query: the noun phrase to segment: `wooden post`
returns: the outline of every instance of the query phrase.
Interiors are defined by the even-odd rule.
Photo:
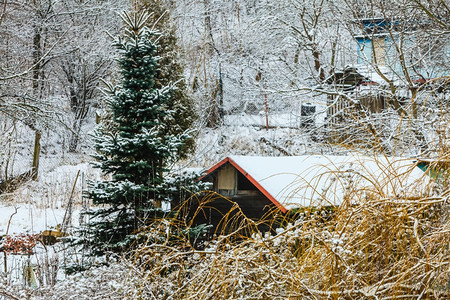
[[[85,221],[85,215],[82,213],[88,211],[88,198],[87,200],[84,194],[86,190],[86,185],[85,174],[83,171],[81,174],[81,191],[82,207],[81,212],[83,212],[79,214],[79,223],[80,225],[84,225]]]
[[[224,114],[223,107],[223,96],[224,98],[223,91],[223,82],[221,70],[221,65],[219,62],[219,106],[218,111],[219,109],[219,114],[220,122],[223,123]]]
[[[269,129],[269,114],[268,105],[267,88],[265,84],[264,88],[265,92],[264,96],[265,100],[265,110],[266,126],[266,131],[270,130]]]
[[[3,236],[6,238],[8,236],[9,232],[10,225],[12,220],[12,218],[16,213],[17,215],[18,208],[16,207],[14,207],[15,211],[16,212],[12,213],[9,219],[5,235]],[[6,275],[8,271],[7,264],[7,251],[5,250],[3,250],[4,254],[4,268]]]
[[[80,174],[80,170],[78,170],[73,186],[68,202],[62,224],[61,233],[65,233],[66,232],[68,227],[71,227],[72,223],[72,219],[73,199],[73,195],[75,191],[76,185],[77,182]]]
[[[35,133],[34,153],[33,154],[32,173],[32,179],[35,180],[37,179],[39,167],[40,147],[41,132],[38,130],[36,130]]]

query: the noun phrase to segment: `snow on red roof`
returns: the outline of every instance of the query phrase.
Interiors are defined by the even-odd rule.
[[[321,155],[276,157],[244,156],[229,156],[208,170],[207,174],[211,174],[221,166],[228,162],[251,181],[265,196],[284,212],[292,208],[306,206],[315,206],[338,205],[342,203],[345,193],[357,187],[360,196],[372,192],[388,196],[402,195],[420,182],[424,181],[424,173],[418,169],[412,159],[377,157],[371,157],[355,154],[348,156],[325,156]]]

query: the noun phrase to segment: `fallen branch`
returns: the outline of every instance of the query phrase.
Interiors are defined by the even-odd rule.
[[[14,300],[21,300],[18,297],[14,296],[7,292],[3,291],[0,290],[0,295],[7,297]]]
[[[288,151],[280,146],[276,145],[270,141],[265,138],[266,137],[261,137],[259,141],[266,144],[267,145],[277,150],[283,154],[287,156],[293,156]]]

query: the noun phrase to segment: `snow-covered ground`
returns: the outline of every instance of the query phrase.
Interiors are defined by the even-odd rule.
[[[68,222],[76,226],[79,218],[79,210],[82,199],[82,190],[86,185],[86,180],[94,180],[99,178],[99,170],[92,168],[88,163],[84,162],[76,165],[66,165],[60,166],[49,172],[40,174],[38,180],[28,182],[12,193],[1,196],[0,209],[0,235],[5,235],[9,224],[9,229],[8,234],[21,233],[39,233],[45,230],[55,228],[58,224],[62,224],[65,214],[67,218],[70,215],[67,209],[70,200],[74,208],[71,218]]]
[[[57,224],[61,224],[66,210],[62,208],[57,209],[55,208],[37,208],[31,204],[17,204],[10,206],[4,204],[0,204],[0,235],[25,233],[28,234],[35,234],[40,233],[45,230],[55,228]]]
[[[57,226],[64,223],[75,227],[79,225],[82,200],[82,190],[86,185],[86,181],[99,179],[99,170],[92,168],[87,161],[72,165],[62,165],[46,172],[41,172],[37,181],[30,181],[21,186],[15,191],[8,194],[3,194],[0,198],[0,228],[1,246],[8,238],[15,239],[32,239],[46,230],[56,230]],[[45,246],[39,241],[34,241],[36,246],[31,248],[31,255],[22,252],[18,254],[8,253],[5,260],[0,260],[0,271],[7,270],[8,274],[7,278],[8,284],[23,283],[24,278],[23,273],[28,265],[32,266],[36,285],[44,285],[49,284],[49,280],[58,280],[64,278],[64,271],[61,266],[67,263],[63,250],[63,246],[58,244]],[[73,209],[68,209],[70,201]],[[80,156],[81,160],[88,160]],[[50,276],[55,278],[46,278]]]

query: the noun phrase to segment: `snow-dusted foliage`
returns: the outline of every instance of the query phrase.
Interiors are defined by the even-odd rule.
[[[40,299],[44,300],[51,299],[93,299],[97,298],[114,299],[142,299],[142,294],[139,290],[142,279],[132,265],[126,262],[120,263],[112,263],[108,266],[99,267],[95,268],[69,276],[55,284],[31,288],[25,288],[22,283],[12,283],[7,281],[5,277],[1,278],[0,289],[0,299],[31,299],[37,300]]]
[[[403,296],[408,298],[427,297],[431,299],[440,299],[449,293],[448,280],[450,275],[448,265],[448,211],[449,199],[440,182],[431,184],[417,192],[417,196],[386,196],[381,192],[368,194],[354,186],[349,188],[344,198],[349,200],[349,204],[327,209],[303,208],[295,212],[295,216],[280,216],[279,220],[282,225],[271,233],[257,231],[254,220],[239,221],[240,229],[225,236],[219,236],[207,244],[203,251],[194,250],[187,240],[176,247],[169,243],[171,230],[167,222],[151,228],[149,240],[133,252],[133,263],[140,267],[147,281],[139,288],[153,297],[168,297],[188,299],[221,298],[283,298],[300,298],[305,299],[349,297],[354,298],[394,298]],[[253,235],[239,236],[240,230],[253,230]],[[375,186],[382,183],[373,182]]]

